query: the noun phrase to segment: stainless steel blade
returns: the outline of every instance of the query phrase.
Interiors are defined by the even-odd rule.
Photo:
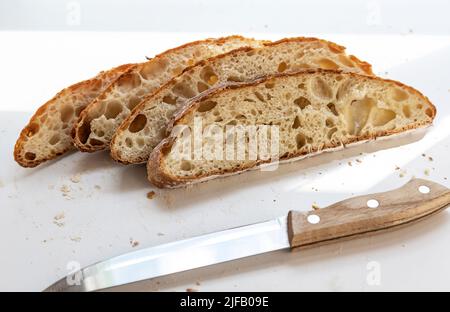
[[[78,272],[81,281],[75,285],[73,275],[57,282],[44,291],[93,291],[121,285],[202,267],[277,250],[289,247],[287,225],[287,217],[284,216],[273,220],[226,230],[140,250],[116,257],[87,267]]]

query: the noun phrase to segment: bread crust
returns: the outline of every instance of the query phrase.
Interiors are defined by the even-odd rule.
[[[171,175],[163,170],[162,159],[167,152],[169,152],[174,143],[176,138],[172,136],[168,136],[155,148],[151,154],[147,164],[147,168],[148,178],[151,183],[160,188],[171,188],[178,187],[200,182],[207,179],[223,176],[241,173],[255,168],[255,166],[245,166],[240,170],[224,170],[218,175],[211,176],[205,175],[200,175],[193,177],[181,178]],[[188,101],[184,108],[178,112],[173,118],[168,128],[168,134],[172,131],[173,127],[183,120],[184,116],[197,109],[200,103],[218,94],[227,92],[232,89],[250,88],[266,81],[279,78],[304,75],[317,73],[322,74],[332,73],[337,74],[344,74],[355,78],[362,77],[363,75],[336,70],[314,69],[310,69],[292,73],[283,73],[265,76],[249,82],[235,83],[226,83],[209,90]],[[428,98],[419,91],[398,81],[372,76],[363,76],[367,79],[392,83],[417,95],[427,103],[432,112],[431,117],[431,122],[420,122],[391,130],[379,131],[369,134],[346,139],[340,142],[335,142],[331,144],[325,144],[321,150],[315,148],[310,151],[305,151],[280,157],[281,162],[294,158],[301,157],[306,157],[311,154],[317,154],[325,151],[329,149],[337,148],[341,145],[346,146],[373,139],[400,133],[419,128],[429,126],[436,115],[436,107],[432,104]],[[257,167],[270,162],[270,160],[258,160],[256,166]]]
[[[90,153],[102,150],[110,146],[108,145],[104,145],[104,144],[92,146],[84,143],[81,139],[82,135],[82,126],[86,121],[90,124],[89,116],[90,112],[96,107],[101,105],[99,101],[102,96],[101,94],[98,98],[91,102],[88,106],[82,113],[79,117],[73,129],[73,136],[75,145],[79,151],[84,152],[88,152]],[[159,54],[152,58],[148,58],[148,60],[155,60],[166,56],[189,47],[194,46],[201,44],[206,44],[210,43],[216,45],[221,45],[227,43],[228,41],[236,39],[244,42],[247,41],[255,39],[245,37],[238,35],[231,35],[231,36],[216,38],[208,38],[203,40],[199,40],[187,43],[177,47],[167,50]],[[112,90],[113,84],[102,93],[106,94]],[[124,76],[132,72],[134,68],[132,68],[122,75]],[[264,40],[257,40],[263,43],[267,43],[270,41]],[[181,75],[185,69],[177,75]],[[121,80],[121,77],[117,78]],[[136,109],[135,107],[133,111]]]
[[[14,158],[17,163],[23,167],[30,168],[35,167],[44,162],[55,158],[74,148],[73,145],[68,146],[62,150],[47,157],[31,160],[26,160],[24,150],[25,144],[28,140],[28,134],[31,130],[32,124],[39,123],[38,119],[43,115],[48,112],[50,107],[53,105],[57,105],[60,99],[68,94],[75,93],[81,89],[89,89],[105,80],[112,79],[135,65],[136,64],[124,64],[106,71],[102,71],[93,78],[76,83],[60,91],[51,99],[41,106],[37,110],[30,119],[28,123],[20,133],[14,148]]]
[[[122,164],[126,165],[136,163],[141,163],[149,160],[146,158],[139,157],[136,162],[130,162],[120,156],[120,149],[116,143],[118,136],[128,129],[134,119],[145,107],[147,101],[161,93],[165,92],[173,86],[177,81],[178,75],[153,92],[148,94],[133,110],[131,114],[123,121],[112,138],[110,146],[110,154],[113,159]],[[284,38],[277,41],[264,43],[264,46],[274,46],[291,42],[318,42],[326,44],[330,50],[336,53],[341,53],[345,52],[346,48],[333,42],[313,37],[293,37],[289,38]],[[226,57],[238,54],[242,52],[248,52],[259,48],[246,47],[242,47],[226,53],[215,56],[197,63],[184,69],[180,75],[191,70],[196,67],[204,65]],[[359,60],[355,55],[349,55],[349,58],[356,63],[359,68],[367,75],[374,76],[372,69],[372,65],[367,62]],[[207,93],[211,90],[208,90],[203,93]]]

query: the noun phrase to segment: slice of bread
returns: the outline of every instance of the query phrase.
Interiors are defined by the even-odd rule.
[[[39,108],[33,116],[27,125],[21,132],[14,149],[14,157],[17,163],[24,167],[34,167],[46,161],[61,155],[69,150],[73,149],[73,143],[71,132],[74,124],[80,114],[88,104],[106,89],[108,85],[129,69],[135,66],[135,64],[126,64],[114,68],[110,70],[101,72],[94,78],[77,83],[64,89],[57,94],[50,100]]]
[[[239,36],[229,36],[229,37],[192,42],[170,50],[158,55],[144,63],[139,64],[132,70],[123,75],[87,107],[80,116],[74,130],[74,138],[77,148],[84,152],[92,152],[108,148],[113,135],[120,124],[131,112],[136,105],[140,103],[144,96],[158,88],[165,83],[182,72],[186,67],[191,66],[204,59],[245,46],[260,46],[266,41],[260,41]]]
[[[152,150],[166,135],[167,124],[173,114],[183,106],[186,100],[216,85],[229,81],[246,81],[254,79],[260,76],[283,72],[287,73],[309,68],[339,69],[371,75],[373,75],[370,64],[361,61],[355,57],[346,55],[345,48],[334,43],[314,38],[290,38],[267,44],[260,48],[243,48],[206,60],[187,70],[181,75],[169,82],[143,101],[124,122],[119,128],[112,140],[111,147],[111,154],[114,159],[125,164],[146,162]]]
[[[266,77],[249,83],[234,84],[222,86],[205,93],[190,101],[182,112],[178,113],[171,126],[171,135],[160,143],[151,154],[147,167],[149,180],[158,187],[175,187],[198,182],[251,169],[274,160],[287,161],[372,139],[430,125],[435,117],[436,109],[425,96],[415,89],[395,81],[364,75],[332,70],[309,70],[307,71]],[[244,134],[234,136],[232,130],[245,129]],[[266,150],[270,157],[260,153],[261,149]],[[238,126],[233,128],[226,128],[231,125]]]

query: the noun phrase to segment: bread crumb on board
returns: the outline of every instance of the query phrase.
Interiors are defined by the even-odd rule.
[[[66,224],[62,221],[58,221],[54,220],[53,223],[54,224],[59,227],[62,227]]]
[[[140,244],[139,243],[138,241],[133,239],[134,238],[130,238],[130,244],[132,248],[136,247]]]
[[[58,213],[58,214],[54,216],[54,220],[60,220],[64,218],[65,218],[65,213],[63,212],[62,212]]]
[[[80,174],[76,174],[74,175],[70,178],[71,183],[72,182],[75,183],[79,183],[81,180],[81,176]]]
[[[101,186],[99,185],[95,185],[94,188],[98,190],[101,190]]]
[[[63,227],[65,224],[64,220],[63,220],[65,217],[65,213],[63,212],[61,212],[59,213],[53,217],[53,224],[54,224],[59,227]]]
[[[3,187],[4,185],[4,184],[0,179],[0,187]]]
[[[352,162],[350,161],[349,160],[347,164],[350,166],[352,166]]]
[[[72,199],[72,197],[70,195],[70,191],[71,191],[70,187],[64,184],[63,184],[60,189],[61,193],[62,191],[62,196],[66,198],[67,199]]]
[[[425,169],[424,172],[425,175],[428,176],[430,175],[430,170],[429,169]]]
[[[146,196],[147,196],[148,199],[153,199],[155,197],[156,193],[153,191],[149,191]]]
[[[71,237],[70,240],[74,242],[80,242],[81,241],[81,237],[77,237],[79,236],[75,237]]]
[[[194,288],[186,288],[186,292],[198,292],[198,290]]]

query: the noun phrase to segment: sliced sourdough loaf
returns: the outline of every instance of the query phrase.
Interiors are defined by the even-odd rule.
[[[204,59],[230,51],[243,46],[259,46],[266,42],[235,36],[230,36],[225,38],[209,39],[189,43],[162,53],[144,63],[139,64],[132,70],[123,75],[108,88],[83,111],[74,129],[74,140],[78,149],[85,152],[92,152],[108,148],[113,134],[122,121],[130,114],[133,109],[143,98],[147,94],[153,91],[174,77],[180,74],[186,67],[191,66]]]
[[[50,100],[39,108],[26,126],[21,132],[19,137],[15,145],[14,156],[17,163],[24,167],[34,167],[48,160],[50,160],[74,148],[71,132],[74,124],[80,114],[91,101],[104,91],[107,87],[122,74],[134,66],[134,64],[121,65],[110,70],[101,72],[94,78],[77,83],[64,89],[57,94]]]
[[[332,70],[309,70],[307,71],[266,77],[249,83],[232,84],[218,87],[191,100],[184,109],[177,114],[171,125],[171,135],[162,141],[152,152],[147,167],[149,180],[158,187],[177,187],[202,181],[251,169],[274,160],[288,161],[355,143],[430,125],[435,117],[436,109],[425,96],[415,89],[397,82],[370,76]],[[268,157],[255,152],[255,145],[258,151],[265,148],[272,157]],[[234,135],[233,130],[245,129],[244,134]],[[194,127],[195,122],[200,131],[196,133]],[[268,140],[263,140],[265,134]],[[274,126],[267,129],[268,125]],[[203,129],[203,135],[199,135]]]
[[[334,43],[314,38],[300,38],[285,39],[272,43],[266,43],[262,48],[243,48],[206,60],[187,70],[182,74],[169,82],[144,100],[123,123],[117,131],[111,143],[111,154],[114,159],[125,164],[146,162],[152,150],[166,135],[167,123],[176,111],[183,107],[185,101],[214,86],[231,81],[246,81],[254,79],[260,76],[282,72],[287,73],[309,68],[340,69],[358,73],[372,75],[371,67],[368,63],[360,61],[356,57],[346,55],[345,48]]]

